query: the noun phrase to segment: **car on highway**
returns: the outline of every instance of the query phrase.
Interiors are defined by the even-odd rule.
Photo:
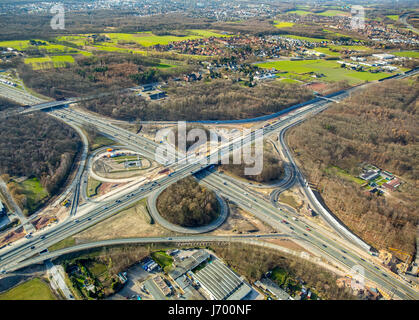
[[[311,229],[307,227],[306,228],[307,231],[311,231]]]
[[[76,218],[75,223],[78,223],[80,221],[77,219]]]
[[[291,230],[295,230],[291,225],[290,228]]]
[[[35,246],[31,246],[30,249],[33,249],[31,250],[35,249]]]
[[[170,236],[168,239],[169,240],[173,240]]]
[[[328,247],[324,244],[321,245],[325,248],[326,248]]]
[[[305,232],[304,235],[304,236],[308,236]]]
[[[43,235],[39,238],[41,239],[45,239],[45,237],[47,236]]]

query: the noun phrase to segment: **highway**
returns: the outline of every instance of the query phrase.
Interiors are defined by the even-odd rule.
[[[25,267],[59,257],[63,255],[84,250],[107,246],[134,244],[161,243],[171,243],[175,244],[179,243],[188,244],[192,244],[214,242],[225,242],[240,241],[254,239],[258,239],[293,238],[293,236],[288,234],[277,234],[247,235],[217,236],[191,235],[187,236],[159,237],[128,238],[104,240],[86,243],[65,248],[50,252],[45,253],[41,255],[34,256],[22,262],[15,264],[14,266],[8,274],[19,274],[13,270],[18,270]]]
[[[418,299],[417,292],[397,279],[390,273],[386,271],[377,271],[377,267],[352,253],[346,251],[350,245],[343,246],[341,240],[337,241],[324,237],[323,233],[318,233],[313,228],[308,235],[306,228],[289,220],[287,224],[281,222],[282,217],[274,206],[262,199],[249,197],[243,189],[236,185],[224,184],[224,180],[215,174],[204,177],[197,175],[206,183],[225,196],[263,220],[267,220],[276,229],[290,232],[290,226],[294,228],[293,232],[331,258],[350,267],[357,263],[364,266],[366,270],[366,277],[372,280],[390,291],[394,289],[397,296],[406,299]],[[194,174],[208,167],[210,163],[201,165],[198,160],[194,162],[178,165],[175,172],[170,175],[153,182],[146,183],[140,188],[132,193],[123,195],[112,203],[95,204],[95,207],[78,218],[74,217],[61,223],[46,232],[1,251],[0,258],[0,268],[4,271],[10,271],[22,266],[21,262],[32,257],[44,249],[114,214],[157,191],[165,188],[171,184],[189,175]],[[68,110],[57,110],[58,114],[64,119],[78,125],[85,123],[90,123],[98,127],[100,132],[108,133],[115,140],[127,142],[146,156],[154,155],[154,150],[159,145],[122,129],[88,117]],[[321,100],[291,113],[264,129],[264,136],[274,133],[290,121],[295,121],[315,114],[325,109],[330,102],[325,100]],[[233,141],[215,151],[222,156],[228,156],[237,141]],[[252,143],[253,133],[240,139],[241,145]],[[342,99],[355,89],[350,89],[338,96]],[[300,183],[304,183],[303,178],[299,175]],[[210,160],[210,154],[206,160]]]
[[[226,183],[218,174],[209,174],[204,172],[197,175],[201,179],[204,184],[220,193],[226,198],[257,217],[282,233],[291,232],[296,238],[307,242],[321,252],[333,260],[350,268],[356,265],[362,266],[365,270],[365,276],[369,279],[390,292],[394,290],[395,294],[404,299],[419,299],[419,294],[407,284],[397,279],[391,272],[382,269],[371,263],[361,256],[358,256],[348,249],[348,245],[343,245],[343,241],[334,241],[336,237],[318,226],[309,226],[310,231],[306,228],[307,224],[299,220],[294,221],[291,214],[272,206],[270,202],[262,198],[249,193],[238,184]],[[390,279],[398,284],[393,284]]]
[[[102,220],[107,218],[128,206],[150,195],[154,191],[160,188],[164,188],[177,181],[187,176],[195,173],[210,165],[209,163],[201,165],[198,159],[193,162],[183,165],[169,176],[164,177],[156,181],[147,183],[141,188],[131,194],[121,196],[121,198],[110,204],[98,204],[89,212],[78,219],[71,219],[59,224],[52,230],[47,233],[44,240],[37,236],[26,240],[19,244],[15,244],[12,248],[7,248],[5,253],[0,254],[0,268],[6,271],[10,264],[15,264],[47,248],[53,244],[58,242]],[[289,121],[294,118],[306,115],[310,112],[316,111],[327,102],[321,101],[313,105],[294,111],[294,115],[289,115],[264,130],[269,133],[278,128],[285,122]],[[147,144],[143,147],[148,152],[154,152],[157,143],[147,141],[142,137],[136,139],[141,145]],[[233,141],[215,151],[222,156],[228,155],[237,141]],[[100,122],[92,121],[102,128],[105,127],[109,130],[118,132],[115,138],[120,139],[126,139],[120,134],[124,130],[108,126]],[[254,136],[254,132],[240,139],[243,145],[251,143]],[[208,162],[212,154],[207,157]],[[126,134],[132,135],[130,132]]]
[[[408,16],[413,13],[405,13],[399,17],[399,20],[409,29],[418,34],[419,34],[419,30],[412,25],[407,21]]]
[[[165,189],[160,189],[151,194],[147,199],[149,212],[155,222],[167,229],[175,232],[187,234],[197,234],[206,233],[216,229],[224,223],[227,218],[229,209],[228,208],[228,204],[218,195],[216,195],[219,203],[220,209],[220,213],[218,217],[214,221],[207,225],[199,227],[184,227],[177,225],[172,224],[161,216],[157,209],[156,203],[158,197]]]

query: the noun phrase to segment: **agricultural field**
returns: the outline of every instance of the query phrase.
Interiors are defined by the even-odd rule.
[[[31,64],[33,69],[36,70],[44,69],[55,68],[65,67],[67,63],[73,64],[75,60],[73,56],[69,55],[59,55],[55,56],[38,57],[30,58],[25,58],[24,62],[26,63],[24,64]]]
[[[329,16],[329,17],[336,16],[348,16],[349,14],[349,12],[347,12],[339,10],[327,10],[325,11],[320,13],[316,13],[316,15]]]
[[[333,51],[328,47],[318,47],[320,48],[316,48],[313,50],[330,56],[338,56],[342,55],[338,52]]]
[[[15,287],[4,293],[0,294],[0,300],[57,300],[49,287],[47,283],[38,278],[33,279],[28,281]]]
[[[281,74],[281,76],[295,78],[301,80],[311,81],[313,79],[311,73],[323,74],[326,76],[319,78],[329,82],[344,80],[347,80],[350,84],[355,85],[367,81],[372,81],[381,79],[393,74],[395,73],[381,73],[359,72],[342,68],[340,66],[336,61],[320,60],[302,60],[300,61],[280,61],[268,62],[257,64],[258,67],[270,69],[274,68],[281,71],[288,72],[285,74]]]
[[[276,29],[277,28],[286,28],[294,26],[294,23],[292,22],[278,21],[274,21]]]
[[[392,20],[397,21],[399,19],[399,15],[387,15],[386,17]]]
[[[213,37],[225,37],[226,35],[209,30],[185,30],[186,36],[165,35],[163,36],[155,35],[151,32],[127,33],[114,33],[104,34],[111,40],[91,45],[95,47],[107,47],[109,50],[118,48],[118,45],[133,43],[143,47],[150,47],[158,44],[162,45],[166,45],[172,42],[190,40]],[[56,38],[59,40],[70,42],[79,46],[88,45],[88,35],[75,35],[71,36],[64,36]],[[121,49],[127,49],[123,48],[119,48]]]
[[[285,13],[290,14],[305,15],[312,14],[311,12],[303,10],[291,10],[293,11],[288,11]]]
[[[88,53],[81,51],[77,49],[59,44],[55,44],[43,40],[35,39],[33,40],[38,41],[45,43],[45,45],[39,45],[33,46],[30,44],[30,40],[22,40],[4,41],[0,41],[0,47],[8,47],[13,48],[20,51],[23,51],[32,47],[35,47],[39,49],[43,49],[47,52],[53,54],[88,54]]]
[[[419,59],[419,52],[417,51],[403,51],[401,52],[392,52],[392,54],[396,56],[403,57],[414,58]]]
[[[294,10],[286,12],[286,13],[291,14],[295,14],[304,16],[305,15],[311,14],[315,15],[330,16],[328,17],[335,16],[348,16],[349,14],[349,13],[344,11],[331,9],[330,10],[326,10],[322,12],[318,13],[316,13],[304,10]]]

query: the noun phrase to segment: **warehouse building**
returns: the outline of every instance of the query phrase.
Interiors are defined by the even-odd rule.
[[[240,300],[246,297],[252,290],[251,286],[246,283],[243,279],[236,274],[218,259],[214,259],[211,263],[207,264],[204,268],[198,271],[194,275],[194,279],[207,293],[212,300]]]
[[[192,253],[186,257],[182,257],[182,253],[189,253],[188,251],[184,250],[177,253],[174,257],[176,262],[175,261],[176,268],[170,272],[169,271],[169,275],[174,281],[189,271],[192,270],[198,266],[203,262],[210,258],[210,254],[206,251],[201,249]],[[180,258],[180,261],[177,259]]]

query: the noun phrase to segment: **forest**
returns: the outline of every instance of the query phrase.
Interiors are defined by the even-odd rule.
[[[278,267],[288,272],[294,278],[299,278],[304,280],[309,288],[315,288],[321,299],[328,300],[352,300],[356,298],[347,289],[339,288],[336,283],[337,276],[326,270],[303,259],[281,253],[274,250],[250,245],[244,245],[236,243],[232,243],[227,246],[220,246],[212,245],[211,247],[219,257],[223,259],[238,273],[245,276],[249,281],[253,282],[260,279],[267,272]]]
[[[17,104],[12,101],[6,99],[2,97],[0,97],[0,111],[1,111],[5,110],[9,108],[14,108],[19,107],[21,106]]]
[[[280,111],[292,105],[311,99],[313,95],[311,91],[303,87],[288,83],[269,83],[250,88],[246,88],[238,83],[234,83],[230,80],[219,80],[204,83],[199,82],[186,85],[179,83],[170,83],[167,92],[169,100],[161,102],[150,102],[141,97],[128,94],[116,94],[81,103],[83,107],[94,112],[122,120],[141,120],[145,121],[156,120],[182,120],[217,120],[240,119],[265,115]]]
[[[410,80],[395,80],[373,85],[342,102],[334,105],[291,131],[288,137],[289,143],[304,173],[320,192],[326,204],[346,225],[367,242],[381,249],[389,247],[397,248],[413,254],[415,250],[416,227],[419,221],[417,182],[419,177],[418,136],[418,110],[419,82]],[[402,180],[402,186],[396,191],[381,197],[374,195],[346,177],[359,175],[363,163],[369,163],[394,174]],[[336,167],[345,171],[349,175],[335,175]]]
[[[37,113],[30,115],[9,117],[6,121],[0,121],[0,151],[0,173],[6,176],[15,177],[35,177],[39,179],[42,185],[50,195],[53,195],[60,187],[67,177],[81,142],[76,132],[70,127],[42,113]],[[9,190],[12,194],[19,205],[24,208],[27,200],[23,190],[16,185],[11,183]]]
[[[18,70],[24,82],[27,86],[44,95],[56,98],[65,97],[72,97],[84,95],[90,95],[133,87],[137,85],[152,82],[160,81],[172,76],[173,71],[158,69],[160,63],[160,59],[147,57],[141,55],[120,53],[105,53],[107,52],[88,57],[82,56],[75,57],[75,64],[69,64],[64,68],[57,68],[42,70],[33,70],[31,65],[23,64],[19,65]],[[182,68],[176,69],[179,72],[185,71]],[[115,92],[115,96],[120,94],[120,92]]]
[[[230,160],[230,164],[226,165],[221,165],[219,170],[224,170],[233,174],[234,175],[242,178],[260,183],[267,183],[276,181],[280,179],[284,173],[283,163],[280,159],[278,155],[272,150],[272,146],[265,144],[263,152],[263,168],[261,173],[257,175],[245,175],[245,169],[248,165],[246,163],[238,164],[239,165],[232,164],[232,157]]]
[[[219,204],[217,199],[215,193],[203,187],[192,177],[188,177],[173,184],[164,190],[157,199],[157,208],[162,217],[174,224],[180,225],[184,227],[195,227],[207,225],[215,219],[216,219],[219,214]]]

